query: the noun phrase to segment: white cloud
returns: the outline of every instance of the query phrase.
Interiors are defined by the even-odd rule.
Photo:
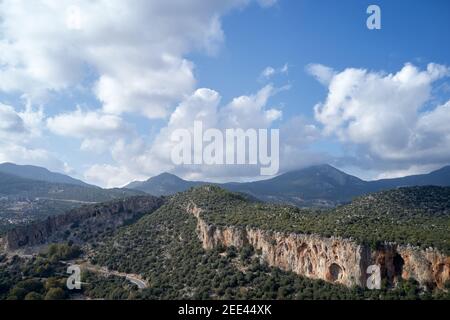
[[[165,171],[170,171],[187,178],[210,178],[227,179],[257,176],[260,170],[255,166],[211,166],[205,165],[175,166],[171,159],[171,152],[176,143],[170,139],[173,131],[182,128],[193,132],[194,121],[202,121],[204,129],[213,128],[221,129],[232,128],[268,128],[281,117],[281,111],[275,108],[267,108],[269,99],[281,90],[269,85],[264,87],[254,94],[236,97],[228,104],[221,106],[221,98],[219,93],[213,90],[205,88],[197,89],[194,93],[183,100],[172,113],[166,126],[162,128],[151,143],[144,137],[136,137],[131,141],[120,139],[111,145],[110,152],[116,164],[112,166],[107,164],[95,165],[88,169],[85,176],[90,182],[94,182],[109,186],[116,186],[125,184],[130,181],[130,177],[149,177]]]
[[[37,110],[28,105],[21,111],[16,111],[14,107],[0,103],[0,137],[5,141],[14,141],[17,143],[24,143],[41,135],[42,123],[44,116],[42,109],[38,108]]]
[[[93,184],[102,185],[108,188],[118,187],[122,187],[132,181],[146,178],[146,177],[130,173],[125,167],[119,167],[111,165],[103,164],[105,165],[94,165],[90,167],[84,174],[84,178],[89,182]]]
[[[260,77],[261,80],[267,80],[274,76],[278,74],[287,74],[289,70],[289,68],[288,64],[284,64],[282,67],[276,68],[269,66],[267,67],[261,72]]]
[[[113,143],[122,138],[132,136],[134,132],[129,124],[125,123],[122,118],[116,115],[102,113],[101,111],[82,111],[79,107],[75,112],[64,113],[47,119],[47,126],[51,132],[60,136],[71,137],[82,139],[81,150],[88,151],[93,151],[97,153],[101,153],[107,151]]]
[[[69,90],[83,82],[87,75],[96,76],[93,92],[102,103],[104,112],[118,114],[127,112],[138,113],[150,118],[166,117],[172,106],[195,89],[194,65],[183,56],[196,49],[212,53],[220,46],[224,38],[221,26],[221,17],[232,9],[246,6],[250,0],[224,0],[218,1],[196,0],[189,1],[179,0],[164,1],[154,0],[100,0],[96,1],[80,0],[75,2],[67,0],[37,0],[32,2],[25,0],[2,0],[0,4],[1,19],[0,24],[0,90],[7,92],[20,92],[34,99],[40,98],[49,90],[58,91]],[[275,1],[260,1],[262,6],[271,6]]]
[[[328,86],[330,82],[333,78],[335,74],[334,70],[326,66],[319,64],[309,64],[306,68],[307,72],[314,76],[320,83],[326,86]]]
[[[31,164],[44,166],[52,170],[59,171],[64,171],[64,163],[56,158],[58,157],[44,148],[35,145],[36,140],[41,139],[44,115],[42,109],[34,109],[27,105],[24,110],[17,111],[14,107],[0,103],[0,163],[7,162],[13,162],[19,164]]]
[[[130,0],[66,1],[38,0],[31,2],[23,0],[2,0],[0,4],[0,91],[26,97],[29,103],[23,111],[17,112],[11,107],[0,105],[0,116],[3,120],[0,129],[2,137],[0,159],[22,163],[32,163],[67,172],[74,172],[68,163],[58,161],[55,154],[45,149],[47,136],[38,143],[34,143],[47,129],[56,135],[80,139],[80,148],[85,151],[110,152],[112,163],[92,165],[84,174],[89,181],[109,186],[122,185],[133,179],[175,169],[183,175],[193,177],[237,177],[250,176],[259,172],[246,167],[224,168],[201,167],[195,168],[174,168],[170,161],[170,132],[176,128],[192,126],[194,120],[202,119],[206,127],[268,128],[281,119],[282,113],[278,106],[269,106],[269,99],[283,89],[267,85],[256,93],[237,97],[223,106],[219,93],[210,89],[196,89],[195,66],[186,56],[194,50],[214,54],[225,40],[220,19],[233,8],[244,8],[251,0],[230,0],[212,1],[202,0],[184,1]],[[33,109],[30,102],[42,106],[49,93],[74,95],[80,89],[90,90],[102,104],[100,109],[66,111],[46,119],[42,108]],[[124,120],[123,113],[139,114],[151,119],[169,117],[169,121],[152,142],[146,134],[138,135],[132,125]],[[286,65],[266,70],[265,75],[266,80],[277,74],[286,74],[290,68]],[[274,6],[276,0],[253,0],[262,7]]]
[[[0,104],[0,133],[2,136],[6,134],[21,134],[26,131],[25,126],[23,119],[16,113],[13,107],[4,104]]]
[[[450,69],[445,66],[430,63],[424,71],[411,64],[407,64],[397,73],[390,74],[350,68],[340,72],[332,72],[333,76],[328,81],[328,95],[326,101],[315,106],[315,117],[324,127],[324,133],[328,135],[335,135],[343,142],[354,147],[366,164],[387,168],[394,171],[400,168],[410,168],[414,165],[432,165],[437,166],[448,162],[450,158],[450,127],[444,124],[450,122],[450,102],[440,106],[431,105],[433,84],[438,80],[450,76]]]
[[[221,112],[222,121],[225,127],[230,128],[241,128],[245,129],[250,128],[266,128],[270,126],[272,122],[280,119],[283,113],[277,108],[267,108],[267,105],[269,98],[281,91],[288,89],[288,87],[276,88],[271,85],[267,85],[258,91],[257,94],[240,96],[233,99]]]
[[[149,158],[159,162],[164,171],[173,170],[182,176],[209,177],[239,177],[256,175],[258,168],[249,166],[227,166],[219,165],[215,166],[201,165],[184,166],[175,167],[171,160],[171,152],[176,143],[171,140],[171,135],[173,131],[181,128],[186,129],[193,133],[194,121],[202,121],[203,129],[214,128],[221,130],[228,128],[240,128],[244,129],[253,128],[268,128],[281,117],[281,111],[275,108],[267,108],[269,98],[280,91],[270,85],[264,87],[254,94],[236,97],[229,103],[224,106],[220,106],[221,98],[219,93],[213,90],[204,88],[199,89],[181,103],[171,115],[168,125],[162,129],[153,143],[150,151],[141,160]]]

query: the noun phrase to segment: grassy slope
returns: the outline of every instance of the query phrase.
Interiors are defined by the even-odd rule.
[[[421,187],[403,188],[377,193],[359,198],[350,204],[326,211],[299,209],[295,207],[274,205],[250,202],[237,195],[212,186],[195,189],[181,195],[186,202],[190,199],[207,211],[202,216],[213,224],[249,226],[270,230],[286,232],[311,233],[327,236],[339,236],[370,244],[374,246],[379,242],[392,241],[402,244],[410,244],[424,247],[435,247],[450,254],[450,187]]]
[[[191,298],[237,298],[256,299],[265,298],[310,299],[351,299],[428,298],[428,294],[422,295],[414,284],[409,282],[402,284],[395,290],[368,291],[360,289],[351,289],[301,277],[292,273],[280,271],[262,264],[251,248],[244,248],[238,252],[233,248],[224,249],[220,248],[210,251],[203,250],[196,234],[196,219],[184,211],[187,202],[192,200],[211,211],[204,213],[206,217],[219,223],[234,224],[251,224],[273,229],[300,230],[296,223],[303,223],[303,228],[318,229],[321,223],[316,220],[320,215],[327,217],[327,213],[304,211],[291,207],[267,206],[260,203],[249,202],[240,196],[214,187],[203,187],[177,195],[167,204],[151,215],[146,215],[134,224],[123,228],[96,248],[96,254],[92,262],[101,265],[124,272],[142,274],[149,282],[151,287],[139,293],[135,298],[158,299]]]

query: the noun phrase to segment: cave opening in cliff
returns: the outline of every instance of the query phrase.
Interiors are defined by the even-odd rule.
[[[393,258],[393,260],[395,276],[401,276],[403,271],[404,261],[404,260],[401,256],[401,255],[397,253]]]
[[[342,269],[338,264],[334,263],[332,263],[329,268],[329,281],[330,279],[333,283],[334,282],[341,279],[342,275]]]

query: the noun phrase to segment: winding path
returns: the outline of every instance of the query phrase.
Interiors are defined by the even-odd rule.
[[[134,274],[129,274],[113,270],[109,270],[108,268],[99,266],[93,265],[88,262],[84,262],[79,266],[83,269],[85,269],[95,273],[99,273],[107,276],[111,275],[124,278],[130,282],[134,284],[140,289],[144,289],[148,287],[149,286],[148,282],[143,279],[140,275]],[[63,261],[60,262],[64,263]]]

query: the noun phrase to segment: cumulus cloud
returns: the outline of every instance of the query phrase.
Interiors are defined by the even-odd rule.
[[[91,169],[86,175],[94,180],[104,179],[111,186],[108,176],[114,173],[117,178],[113,184],[128,177],[137,176],[139,171],[157,173],[152,167],[151,159],[158,156],[147,136],[138,136],[133,125],[124,121],[124,114],[129,113],[152,119],[171,117],[174,108],[196,94],[195,64],[186,57],[189,53],[197,51],[214,55],[223,43],[222,17],[232,10],[243,8],[251,3],[256,3],[262,7],[269,7],[275,4],[276,0],[222,0],[218,1],[196,0],[189,1],[179,0],[160,1],[156,0],[100,0],[96,1],[84,0],[73,1],[65,0],[2,0],[0,4],[0,92],[17,97],[25,97],[29,104],[24,111],[16,112],[12,107],[1,105],[0,110],[1,123],[0,131],[2,151],[1,159],[44,164],[45,159],[53,159],[54,154],[45,150],[45,139],[32,143],[47,130],[56,135],[80,139],[82,150],[102,152],[109,151],[114,163],[92,167],[106,174],[95,177]],[[101,104],[100,109],[53,112],[53,116],[46,120],[42,108],[32,110],[31,105],[43,106],[56,93],[63,98],[76,96],[80,89],[91,93]],[[274,119],[279,115],[273,110],[263,117]],[[61,163],[59,168],[71,168],[67,164]]]
[[[45,166],[50,169],[61,171],[65,170],[65,165],[63,161],[58,160],[57,156],[48,151],[44,148],[35,146],[35,142],[41,137],[42,131],[42,124],[44,116],[42,109],[34,109],[27,105],[24,110],[18,111],[11,105],[0,104],[0,163],[7,162],[12,162],[20,164],[32,164]]]
[[[192,50],[205,50],[211,53],[224,41],[220,17],[233,8],[245,6],[249,1],[243,0],[206,1],[202,0],[186,1],[179,0],[163,1],[135,0],[125,2],[120,0],[78,1],[73,6],[73,1],[47,1],[5,0],[0,3],[1,20],[0,55],[0,90],[7,92],[21,92],[33,98],[39,97],[47,91],[69,89],[80,84],[89,75],[97,75],[93,90],[106,112],[118,114],[126,112],[136,112],[151,118],[165,117],[171,105],[193,91],[195,85],[194,64],[183,57]],[[264,0],[261,5],[272,5]]]
[[[334,70],[333,69],[323,65],[319,64],[309,64],[306,68],[307,72],[314,76],[321,84],[328,86],[330,82],[333,78],[335,74]]]
[[[126,167],[120,167],[112,165],[105,164],[101,165],[97,164],[88,168],[88,169],[84,174],[84,178],[88,181],[94,184],[101,185],[111,188],[114,187],[121,187],[125,185],[129,182],[135,180],[144,179],[148,178],[141,175],[137,175],[129,172]]]
[[[177,143],[172,140],[172,133],[179,129],[186,129],[193,135],[194,121],[201,121],[204,129],[213,128],[221,130],[228,128],[257,129],[268,128],[281,118],[281,111],[274,107],[268,107],[269,98],[281,91],[279,89],[269,85],[262,88],[254,94],[240,96],[233,99],[227,104],[223,104],[220,94],[212,89],[200,88],[180,102],[170,116],[167,125],[163,127],[152,141],[148,141],[148,137],[136,137],[131,141],[119,140],[111,145],[111,154],[116,164],[113,166],[105,164],[92,166],[86,173],[85,177],[88,181],[97,183],[103,179],[103,185],[112,186],[123,185],[130,181],[130,177],[146,177],[158,174],[164,171],[170,171],[189,179],[224,179],[248,177],[259,175],[259,170],[257,166],[193,165],[177,166],[172,162],[171,153]],[[109,174],[114,171],[114,175]]]
[[[111,114],[105,114],[99,111],[83,111],[79,108],[73,112],[63,113],[47,119],[47,126],[51,132],[61,136],[78,138],[82,140],[81,149],[87,151],[104,152],[111,144],[119,138],[125,137],[133,134],[133,131],[129,124],[125,123],[121,117]]]
[[[12,134],[17,134],[17,133],[21,134],[25,131],[25,127],[23,119],[21,118],[11,106],[0,104],[0,132],[2,135],[7,134],[7,135]]]
[[[18,111],[12,106],[0,103],[0,136],[4,141],[7,140],[14,141],[18,143],[23,143],[40,136],[42,131],[42,124],[44,116],[43,112],[41,108],[35,109],[28,105],[26,106],[24,110]]]
[[[319,79],[328,79],[322,83],[328,84],[328,95],[325,101],[315,106],[315,117],[323,126],[325,135],[336,135],[340,141],[353,146],[368,167],[373,165],[392,170],[420,165],[425,166],[437,166],[447,163],[450,158],[450,127],[445,125],[450,119],[450,101],[441,105],[433,105],[432,92],[433,86],[437,81],[450,75],[450,69],[446,66],[430,63],[424,71],[411,64],[406,64],[402,69],[395,73],[372,72],[364,69],[349,68],[341,72],[332,71],[328,68],[319,67],[320,70],[325,70],[326,77],[318,76]]]
[[[271,85],[267,85],[261,89],[256,94],[250,95],[245,95],[234,98],[221,112],[221,119],[226,127],[235,128],[241,128],[245,129],[250,128],[266,128],[273,122],[280,119],[282,115],[281,109],[275,108],[267,108],[268,99],[281,91],[289,89],[289,87],[276,88]]]

